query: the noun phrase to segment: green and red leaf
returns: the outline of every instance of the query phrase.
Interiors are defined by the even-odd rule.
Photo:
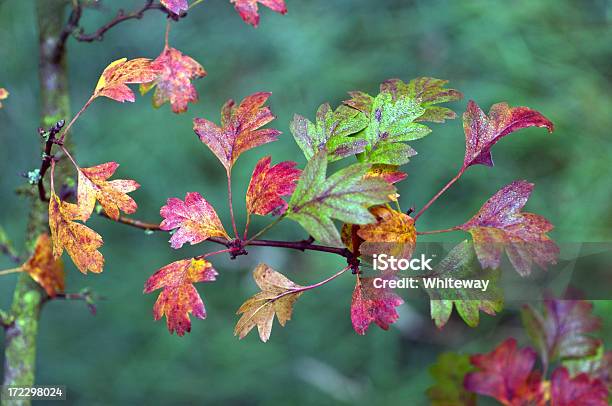
[[[249,213],[263,216],[272,212],[275,214],[282,214],[286,211],[287,203],[282,197],[292,194],[296,187],[296,183],[300,176],[301,170],[294,168],[297,164],[294,162],[286,161],[270,167],[271,157],[267,156],[259,160],[254,169],[248,188],[246,196],[246,206]]]
[[[477,406],[476,394],[466,390],[463,384],[465,375],[473,370],[473,366],[470,363],[468,355],[457,354],[450,352],[440,354],[435,364],[430,367],[430,374],[435,379],[435,384],[427,389],[427,394],[432,406]]]
[[[182,336],[187,332],[191,332],[191,322],[189,314],[202,319],[206,319],[206,310],[201,298],[193,284],[197,282],[210,282],[215,281],[218,274],[209,261],[193,258],[176,261],[160,269],[145,282],[144,293],[149,293],[163,288],[154,306],[154,319],[158,320],[165,315],[168,329],[171,334],[176,331],[177,335]]]
[[[169,102],[174,113],[181,113],[187,111],[188,107],[188,103],[194,103],[198,101],[198,93],[191,81],[196,78],[202,78],[206,76],[206,71],[198,62],[174,48],[166,46],[162,52],[152,63],[153,68],[161,72],[155,81],[140,85],[141,94],[144,94],[155,87],[155,91],[153,97],[153,106],[157,108],[167,102]]]
[[[245,97],[239,105],[235,106],[234,101],[230,100],[223,106],[221,114],[221,128],[211,121],[201,118],[194,119],[194,130],[202,142],[206,144],[217,157],[229,173],[235,162],[242,153],[256,147],[276,140],[281,132],[274,129],[262,129],[262,127],[272,121],[275,117],[268,107],[263,107],[271,93],[261,92]]]
[[[463,168],[478,164],[493,167],[493,162],[490,150],[494,144],[510,133],[528,127],[546,127],[551,134],[554,129],[553,123],[539,112],[526,107],[511,107],[506,103],[500,103],[492,105],[488,117],[474,101],[470,100],[463,116],[463,123],[466,140],[466,150],[464,159]]]
[[[188,242],[192,245],[202,242],[211,237],[220,237],[229,238],[214,208],[197,192],[191,192],[186,194],[184,202],[178,198],[169,198],[166,205],[160,209],[160,214],[164,219],[160,225],[161,229],[167,231],[177,229],[170,239],[171,247],[177,249]]]
[[[498,268],[500,264],[501,254],[505,251],[514,267],[521,276],[529,275],[534,263],[543,269],[549,264],[555,264],[560,249],[546,234],[553,229],[552,224],[545,218],[536,214],[521,212],[533,189],[533,184],[523,181],[515,181],[500,190],[487,201],[473,218],[459,227],[472,235],[476,252],[479,260],[483,267]]]

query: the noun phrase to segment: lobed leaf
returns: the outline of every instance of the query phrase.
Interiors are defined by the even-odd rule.
[[[121,58],[108,65],[104,70],[94,90],[92,98],[102,96],[110,98],[119,102],[123,102],[127,101],[134,102],[136,97],[127,84],[140,84],[154,81],[159,76],[160,71],[151,64],[151,60],[146,58],[139,58],[131,60],[127,60],[127,58]]]
[[[95,273],[99,273],[103,271],[104,258],[98,250],[103,244],[102,237],[94,231],[84,225],[74,221],[82,218],[82,213],[77,205],[60,200],[52,189],[49,205],[49,225],[53,242],[53,250],[54,258],[58,259],[65,249],[68,253],[79,270],[85,274],[89,271]]]
[[[375,217],[368,212],[368,207],[377,204],[383,203],[389,200],[389,195],[395,192],[395,187],[377,178],[363,178],[371,166],[366,164],[354,164],[341,170],[326,179],[327,163],[327,152],[323,150],[314,155],[303,171],[297,186],[290,200],[286,215],[301,224],[310,235],[317,240],[327,244],[339,246],[342,244],[338,231],[332,220],[337,219],[346,223],[357,224],[366,224],[376,222]]]
[[[560,367],[555,370],[551,376],[550,395],[551,399],[550,406],[576,406],[580,405],[597,406],[608,406],[608,390],[602,381],[598,379],[589,377],[589,375],[583,373],[571,378],[566,368]]]
[[[283,214],[286,210],[287,204],[281,197],[292,194],[296,187],[296,183],[300,176],[301,170],[295,168],[297,163],[286,161],[270,167],[271,157],[267,156],[259,160],[254,169],[248,188],[246,196],[246,201],[247,211],[250,213],[264,216],[272,212],[275,214]]]
[[[466,150],[464,159],[463,168],[478,164],[493,167],[493,162],[490,150],[494,144],[507,135],[520,129],[534,126],[539,127],[546,127],[551,134],[554,129],[553,123],[537,111],[524,107],[511,107],[506,103],[500,103],[492,105],[488,117],[473,100],[469,100],[466,112],[463,115],[463,123],[466,140]]]
[[[64,269],[61,259],[56,259],[53,254],[53,249],[52,242],[48,234],[44,233],[38,236],[33,253],[26,263],[22,266],[23,270],[29,274],[32,279],[42,286],[50,297],[54,297],[59,293],[63,293],[65,285],[64,278]]]
[[[78,168],[78,206],[81,213],[80,220],[84,221],[88,220],[95,207],[96,199],[100,204],[107,215],[114,220],[118,220],[121,211],[130,214],[135,212],[137,208],[137,204],[127,193],[134,191],[140,187],[138,183],[132,180],[127,180],[119,179],[108,181],[107,179],[111,177],[119,166],[116,162],[109,162],[88,168]]]
[[[234,328],[234,334],[242,340],[256,325],[261,339],[264,343],[269,339],[275,314],[280,325],[284,327],[287,321],[291,319],[294,304],[303,292],[302,286],[296,284],[264,263],[260,263],[253,272],[253,278],[261,291],[243,303],[236,313],[242,315]]]
[[[559,251],[557,245],[546,234],[554,228],[551,223],[543,217],[535,214],[521,212],[533,189],[533,184],[523,181],[515,181],[500,190],[485,203],[474,217],[459,227],[472,235],[476,252],[482,267],[499,268],[501,255],[504,250],[513,266],[522,277],[530,274],[533,262],[544,270],[549,263],[555,265]]]
[[[178,229],[171,237],[170,242],[172,248],[177,249],[188,242],[192,245],[202,242],[211,237],[220,237],[229,238],[214,208],[197,192],[188,192],[183,201],[178,198],[169,198],[166,205],[160,209],[160,214],[164,219],[160,225],[161,229],[167,231]]]
[[[397,320],[399,316],[395,308],[403,303],[402,299],[388,288],[375,288],[373,285],[373,278],[363,278],[358,276],[356,284],[353,292],[351,306],[351,320],[354,330],[361,335],[365,335],[372,321],[384,330],[388,330],[389,326]]]
[[[272,93],[261,92],[245,97],[238,106],[234,106],[234,101],[230,100],[223,106],[221,114],[221,127],[208,120],[201,118],[194,119],[194,131],[217,157],[229,173],[235,162],[242,153],[256,147],[276,140],[281,132],[274,129],[260,129],[275,118],[268,107],[262,107]]]
[[[367,117],[361,112],[346,106],[340,106],[334,112],[329,104],[325,103],[318,108],[316,115],[316,123],[311,122],[303,116],[296,114],[290,124],[290,129],[297,143],[307,159],[311,159],[314,154],[325,148],[328,152],[328,160],[333,161],[363,152],[367,142],[359,137],[350,137],[365,128],[368,123]]]
[[[236,10],[244,21],[252,26],[257,27],[259,23],[258,3],[263,5],[280,14],[286,14],[287,10],[284,0],[229,0],[233,3]]]
[[[145,283],[144,292],[147,294],[159,289],[163,289],[159,295],[154,306],[154,319],[158,320],[165,315],[168,329],[171,335],[175,330],[178,336],[182,336],[187,332],[191,332],[191,322],[189,314],[202,319],[206,319],[206,310],[201,298],[193,284],[197,282],[214,282],[218,274],[209,261],[193,258],[176,261],[156,271]]]
[[[439,355],[436,363],[431,366],[429,371],[435,382],[433,386],[429,387],[426,392],[432,406],[476,406],[477,402],[476,395],[466,390],[463,384],[465,375],[473,370],[469,360],[469,356],[455,353],[447,352]]]
[[[513,338],[509,338],[488,354],[478,354],[471,356],[470,361],[477,369],[477,371],[468,373],[465,377],[464,384],[467,390],[480,394],[493,397],[504,405],[513,406],[521,406],[530,404],[543,405],[545,396],[544,389],[539,372],[533,370],[536,359],[536,353],[530,348],[517,349],[517,341]]]
[[[432,274],[439,278],[470,279],[484,279],[490,282],[486,293],[473,289],[455,289],[451,290],[439,289],[426,289],[430,297],[431,316],[437,327],[442,328],[449,319],[454,305],[460,317],[471,327],[479,325],[479,310],[493,316],[503,308],[503,296],[501,290],[496,286],[500,275],[498,270],[482,269],[477,261],[473,246],[468,241],[464,241],[452,249],[447,256],[433,269]]]
[[[601,345],[601,341],[588,335],[601,328],[601,320],[592,314],[592,304],[582,300],[558,300],[546,299],[544,303],[544,312],[540,313],[531,306],[524,306],[522,310],[522,320],[528,335],[539,351],[543,362],[546,365],[558,359],[564,360],[588,357],[596,355]]]
[[[188,110],[188,103],[194,103],[198,101],[198,93],[191,81],[196,78],[203,78],[207,74],[203,67],[196,61],[190,57],[185,55],[178,50],[166,45],[161,54],[152,62],[151,66],[155,69],[160,71],[159,76],[154,81],[140,85],[140,91],[143,95],[155,87],[155,90],[152,101],[155,108],[159,107],[165,103],[169,102],[174,113],[182,113]]]

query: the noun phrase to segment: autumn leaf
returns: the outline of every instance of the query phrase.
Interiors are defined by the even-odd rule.
[[[167,9],[173,13],[177,15],[179,15],[183,12],[185,12],[189,9],[189,5],[187,0],[160,0],[160,3]]]
[[[389,326],[397,320],[399,316],[395,308],[403,303],[403,300],[389,288],[378,288],[374,287],[373,282],[374,278],[367,278],[357,277],[357,281],[352,295],[351,312],[351,319],[354,330],[360,335],[364,335],[372,322],[376,323],[381,329],[388,330]]]
[[[398,170],[398,165],[374,164],[368,171],[365,176],[365,178],[379,178],[383,180],[388,183],[393,184],[403,180],[407,177],[406,173]]]
[[[425,111],[414,98],[403,96],[394,101],[391,94],[384,92],[374,98],[372,105],[372,111],[369,117],[369,123],[365,130],[363,135],[368,144],[365,149],[364,155],[366,162],[379,164],[402,165],[408,162],[410,157],[416,155],[416,151],[403,142],[419,139],[427,135],[432,131],[426,126],[415,122]]]
[[[276,140],[281,132],[274,129],[260,129],[275,118],[268,107],[262,107],[272,93],[261,92],[245,97],[239,105],[235,106],[233,100],[229,100],[222,108],[221,127],[208,120],[201,118],[194,119],[194,130],[202,142],[206,144],[221,162],[228,172],[241,154],[246,151],[256,147]]]
[[[199,243],[211,237],[220,237],[229,238],[217,214],[212,206],[197,192],[188,192],[184,201],[177,198],[169,198],[166,205],[160,209],[160,214],[164,219],[160,225],[161,229],[167,231],[177,229],[173,234],[170,240],[172,248],[177,249],[188,242],[192,245]]]
[[[410,259],[414,250],[416,243],[416,232],[413,219],[409,216],[403,213],[385,206],[375,206],[369,210],[377,219],[377,223],[362,225],[358,227],[357,234],[363,241],[359,248],[360,253],[366,255],[380,254],[385,253],[400,258]]]
[[[134,191],[140,187],[138,183],[132,180],[117,179],[108,181],[107,179],[111,177],[119,166],[116,162],[109,162],[88,168],[78,168],[78,205],[81,212],[81,220],[85,221],[89,218],[95,207],[96,199],[100,204],[107,215],[114,220],[118,220],[120,214],[120,210],[128,214],[134,213],[137,208],[137,204],[127,193]]]
[[[98,250],[103,244],[102,237],[94,231],[84,225],[74,221],[82,218],[81,212],[77,205],[60,200],[52,189],[49,206],[49,223],[53,244],[53,252],[55,260],[59,258],[65,249],[68,253],[79,270],[85,274],[89,271],[95,273],[99,273],[103,271],[104,258]]]
[[[154,87],[156,88],[153,97],[153,106],[157,108],[169,101],[173,112],[178,114],[187,111],[188,103],[194,103],[198,101],[198,94],[191,80],[195,78],[202,78],[206,76],[206,72],[202,66],[196,61],[190,57],[185,55],[178,50],[166,45],[161,54],[152,62],[151,66],[155,69],[161,72],[155,81],[140,85],[140,91],[143,95]]]
[[[22,267],[24,271],[28,273],[40,286],[42,286],[50,297],[54,297],[59,293],[64,293],[64,272],[62,260],[54,258],[52,242],[48,234],[42,233],[37,239],[34,251],[32,255]]]
[[[471,356],[470,361],[478,370],[467,374],[464,381],[466,389],[479,394],[493,397],[504,405],[511,406],[522,406],[531,404],[544,405],[544,389],[539,372],[533,370],[536,359],[536,352],[530,348],[518,349],[516,339],[509,338],[488,354],[478,354]]]
[[[236,10],[244,21],[252,26],[257,27],[259,23],[258,3],[269,8],[274,11],[284,15],[287,11],[287,9],[284,0],[229,0],[233,3]]]
[[[386,202],[395,190],[393,186],[377,178],[363,179],[370,167],[366,164],[354,164],[342,169],[326,179],[327,165],[327,152],[323,150],[314,155],[303,171],[297,186],[290,200],[286,216],[301,224],[312,237],[321,242],[332,245],[341,246],[342,242],[332,219],[337,219],[348,224],[364,224],[373,223],[377,220],[368,210],[369,206]]]
[[[351,136],[364,129],[368,123],[368,119],[362,112],[346,106],[340,106],[334,112],[328,103],[327,103],[320,106],[316,114],[316,123],[311,122],[303,116],[296,114],[290,125],[290,129],[297,143],[307,159],[311,159],[314,154],[322,149],[326,149],[328,153],[328,160],[333,161],[363,152],[367,142],[361,138]]]
[[[533,263],[544,269],[550,264],[555,264],[559,251],[557,245],[546,234],[554,228],[551,223],[543,217],[535,214],[520,211],[526,203],[533,189],[533,184],[523,181],[515,181],[500,190],[485,203],[474,217],[464,224],[457,227],[471,233],[478,258],[483,267],[498,268],[500,264],[501,254],[505,251],[514,267],[520,275],[525,276],[530,274]]]
[[[159,76],[160,71],[151,65],[151,59],[143,58],[139,58],[131,60],[127,60],[127,58],[121,58],[108,65],[104,70],[95,88],[92,98],[103,96],[110,98],[119,102],[124,102],[126,101],[135,102],[135,96],[133,92],[126,84],[138,84],[147,83],[155,80]]]
[[[144,292],[147,294],[159,289],[163,289],[159,295],[154,306],[154,319],[158,320],[165,315],[168,329],[171,335],[175,330],[178,336],[182,336],[187,332],[191,331],[190,313],[201,319],[206,319],[206,311],[201,298],[193,284],[197,282],[210,282],[215,281],[218,274],[209,261],[193,258],[176,261],[156,271],[145,283]]]
[[[4,100],[8,98],[9,94],[9,92],[4,88],[0,88],[0,100]],[[1,102],[0,103],[0,109],[3,106]]]
[[[464,241],[452,249],[449,253],[431,272],[438,279],[451,278],[458,280],[473,280],[482,279],[488,282],[487,291],[476,289],[448,289],[426,288],[427,292],[430,296],[431,316],[437,327],[442,328],[449,319],[454,306],[462,319],[471,327],[478,326],[480,317],[479,310],[493,316],[503,308],[503,294],[497,285],[500,274],[499,270],[482,269],[477,260],[472,243]],[[427,274],[421,276],[426,279]]]
[[[562,361],[562,365],[566,367],[572,377],[584,373],[588,374],[591,377],[601,380],[607,387],[609,392],[612,391],[612,351],[605,351],[602,343],[598,348],[596,354],[594,355],[578,358],[570,358]]]
[[[517,130],[533,126],[540,127],[546,127],[551,134],[554,128],[553,123],[537,111],[524,107],[511,107],[506,103],[500,103],[492,105],[488,117],[474,101],[470,100],[463,116],[463,123],[466,140],[466,149],[463,166],[464,169],[473,165],[480,164],[492,167],[493,162],[490,150],[494,144],[507,135]]]
[[[465,375],[473,370],[469,360],[469,356],[449,352],[440,354],[435,364],[430,367],[430,374],[434,378],[435,384],[427,389],[427,394],[432,406],[476,406],[477,402],[475,394],[467,391],[463,384]]]
[[[588,334],[597,331],[601,326],[601,320],[592,314],[592,304],[582,300],[558,300],[546,299],[544,303],[544,312],[542,313],[530,306],[524,306],[522,310],[522,318],[526,331],[540,353],[543,363],[546,365],[558,359],[565,360],[595,356],[602,342]]]
[[[589,375],[583,373],[571,378],[566,368],[560,367],[555,370],[551,376],[550,395],[551,401],[550,406],[576,406],[580,405],[599,406],[608,406],[608,390],[602,381],[598,379],[589,377]]]
[[[385,92],[391,94],[394,100],[403,97],[408,97],[415,100],[424,110],[422,114],[415,121],[443,122],[447,119],[453,119],[457,116],[453,111],[446,107],[436,106],[438,104],[461,99],[463,96],[460,92],[454,89],[448,89],[444,87],[449,81],[428,77],[418,77],[406,83],[399,79],[389,79],[383,82],[380,86],[380,93]],[[349,92],[351,98],[344,103],[369,115],[372,109],[374,98],[366,93],[358,91]]]
[[[275,214],[280,214],[284,213],[287,207],[287,203],[282,199],[282,196],[291,195],[295,189],[296,183],[300,176],[301,170],[295,168],[297,163],[286,161],[270,167],[271,157],[267,156],[259,160],[254,169],[248,188],[246,196],[246,204],[248,213],[264,216],[272,212]]]
[[[234,334],[242,340],[256,325],[261,339],[264,343],[269,339],[275,314],[280,325],[284,327],[287,321],[291,319],[294,304],[303,292],[302,286],[298,285],[265,264],[260,263],[253,272],[253,278],[261,291],[244,302],[238,310],[236,314],[242,314],[234,329]]]

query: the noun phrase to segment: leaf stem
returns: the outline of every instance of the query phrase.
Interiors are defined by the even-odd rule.
[[[203,2],[203,0],[195,0],[190,6],[189,4],[188,10],[189,10],[199,4]]]
[[[166,24],[165,37],[165,48],[168,48],[169,46],[169,34],[171,26],[171,23],[169,19]]]
[[[450,187],[460,178],[467,168],[468,167],[462,167],[459,171],[456,176],[451,179],[443,188],[426,203],[414,217],[415,223],[419,217]]]
[[[286,295],[299,293],[305,291],[317,288],[331,281],[344,273],[350,269],[352,269],[350,265],[344,268],[333,275],[315,284],[302,287],[286,291],[282,293],[271,299],[272,302],[279,299]]]
[[[61,149],[66,155],[72,163],[76,170],[79,171],[80,167],[79,166],[66,148],[62,145],[60,147]]]
[[[437,230],[425,231],[417,231],[417,235],[425,235],[434,234],[445,233],[455,231],[459,229],[459,227],[457,226],[449,228]]]
[[[17,267],[15,268],[9,269],[0,271],[0,275],[5,275],[14,273],[23,272],[23,268],[21,267]]]
[[[228,199],[229,208],[232,225],[233,229],[236,239],[239,239],[239,235],[237,229],[235,218],[233,210],[232,193],[231,174],[231,170],[227,170],[226,173],[227,177]]]
[[[285,215],[283,214],[267,225],[258,232],[252,237],[246,241],[245,241],[244,245],[252,245],[251,242],[252,242],[273,227],[283,219]]]
[[[248,236],[248,232],[250,224],[251,217],[251,213],[247,211],[247,216],[246,220],[245,229],[243,235],[243,240],[247,240]]]
[[[92,95],[79,111],[72,119],[64,129],[60,137],[59,136],[59,141],[62,145],[64,142],[64,140],[69,130],[79,117],[91,104],[94,100],[96,98]]]
[[[194,257],[197,259],[203,259],[216,255],[223,253],[230,252],[234,249],[232,248],[226,248],[228,249],[224,249],[216,251],[211,252],[201,255]]]

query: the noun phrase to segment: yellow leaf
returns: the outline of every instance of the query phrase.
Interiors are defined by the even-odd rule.
[[[32,255],[22,267],[24,271],[28,273],[38,284],[42,286],[50,297],[54,297],[58,293],[63,293],[64,289],[64,273],[62,260],[54,258],[51,240],[48,234],[44,233],[39,236],[36,243],[35,249]]]

